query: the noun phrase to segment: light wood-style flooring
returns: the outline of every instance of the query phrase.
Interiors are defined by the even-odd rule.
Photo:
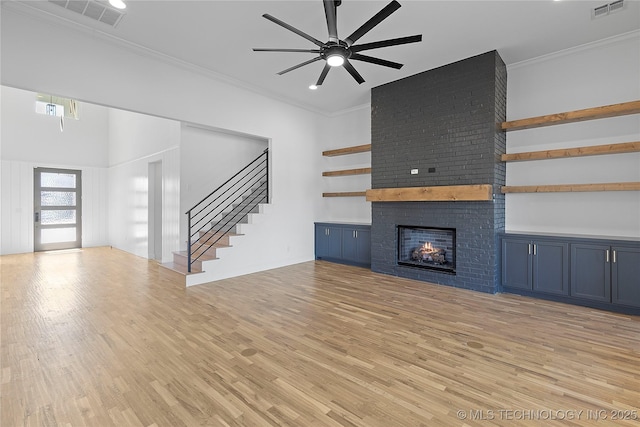
[[[177,275],[152,262],[114,249],[98,248],[63,252],[1,256],[1,426],[15,426],[349,426],[393,427],[398,426],[640,426],[640,318],[506,294],[490,295],[376,274],[364,269],[322,262],[310,262],[185,289]]]

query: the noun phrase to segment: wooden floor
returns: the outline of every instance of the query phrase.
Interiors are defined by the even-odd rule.
[[[322,262],[311,262],[185,289],[178,276],[150,261],[108,248],[64,252],[1,256],[1,426],[272,426],[554,426],[638,426],[640,417],[640,318],[511,295],[490,295],[375,274],[363,269]]]

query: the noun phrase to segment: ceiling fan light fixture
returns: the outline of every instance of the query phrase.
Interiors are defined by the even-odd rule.
[[[344,64],[345,60],[344,56],[343,56],[339,54],[333,54],[327,57],[327,62],[330,66],[334,67],[341,66]]]

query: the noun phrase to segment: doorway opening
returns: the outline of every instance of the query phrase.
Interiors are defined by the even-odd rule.
[[[162,262],[162,252],[163,248],[162,241],[162,224],[163,220],[162,213],[163,198],[162,173],[162,161],[149,163],[148,174],[148,258]]]

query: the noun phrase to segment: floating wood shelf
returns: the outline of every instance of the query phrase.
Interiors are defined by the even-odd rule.
[[[623,143],[571,148],[541,151],[527,152],[508,154],[504,154],[500,157],[502,161],[516,161],[539,160],[558,158],[562,158],[586,156],[624,153],[635,152],[640,152],[640,142],[629,142]]]
[[[330,171],[323,172],[322,176],[344,176],[364,174],[371,174],[371,167],[367,167],[369,168],[360,168],[344,170]]]
[[[559,192],[589,192],[612,191],[636,191],[640,190],[640,182],[623,182],[621,183],[580,184],[541,185],[537,186],[503,186],[501,190],[503,194],[510,193],[536,193]]]
[[[330,157],[335,156],[345,155],[366,152],[371,151],[371,144],[365,144],[367,145],[362,145],[342,148],[338,149],[323,151],[322,155]]]
[[[519,130],[553,125],[581,121],[634,114],[640,113],[640,101],[629,102],[566,112],[523,119],[511,121],[503,122],[501,126],[502,130],[507,131]]]
[[[481,184],[479,185],[439,186],[396,188],[372,189],[366,191],[366,197],[367,201],[378,202],[416,201],[490,201],[493,197],[493,186],[490,184]]]
[[[363,197],[367,194],[364,190],[359,192],[334,192],[322,193],[323,197]]]

